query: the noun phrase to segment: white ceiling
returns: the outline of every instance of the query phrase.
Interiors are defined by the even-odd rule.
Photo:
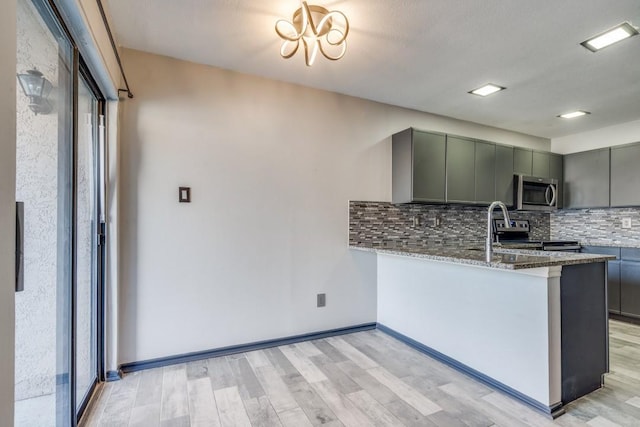
[[[629,21],[637,28],[640,24],[640,0],[309,0],[310,3],[345,12],[351,25],[346,56],[335,63],[320,56],[313,67],[306,67],[301,52],[287,61],[279,56],[281,41],[273,29],[277,19],[288,19],[300,4],[299,0],[107,0],[117,41],[125,47],[280,80],[548,138],[558,137],[640,119],[640,35],[594,54],[578,44],[582,41],[623,21]],[[485,98],[466,93],[488,82],[506,86],[507,90]],[[576,109],[591,111],[591,115],[571,120],[558,119],[556,115]]]

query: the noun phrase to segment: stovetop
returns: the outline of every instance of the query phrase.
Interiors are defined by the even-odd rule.
[[[510,246],[522,246],[542,248],[549,247],[561,247],[565,246],[570,247],[579,247],[579,242],[570,240],[554,240],[530,239],[531,227],[529,220],[511,220],[511,227],[506,227],[504,219],[494,219],[493,222],[494,237],[495,241],[501,243],[503,247]]]

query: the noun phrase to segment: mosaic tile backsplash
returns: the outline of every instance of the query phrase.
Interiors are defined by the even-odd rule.
[[[373,202],[351,201],[349,205],[349,244],[355,246],[360,245],[378,247],[386,246],[407,247],[416,247],[482,245],[486,236],[486,228],[487,208],[470,206],[413,204],[393,204],[386,202]],[[550,217],[549,213],[521,212],[510,212],[512,219],[529,219],[531,226],[531,239],[550,239]],[[436,218],[440,221],[440,225],[435,225]]]
[[[387,202],[373,202],[351,201],[349,205],[349,245],[412,247],[429,247],[443,245],[459,246],[483,244],[486,234],[486,207],[450,205],[406,204],[395,205]],[[531,212],[510,212],[512,219],[529,219],[531,223],[531,239],[577,240],[584,245],[594,245],[640,247],[640,208],[607,208],[601,209],[561,210],[551,214]],[[622,228],[622,221],[625,217],[631,220],[631,228]],[[435,225],[436,218],[440,220],[440,225]]]
[[[640,208],[609,208],[603,209],[561,210],[551,215],[551,235],[553,239],[561,240],[565,239],[578,240],[584,245],[594,245],[640,247]],[[631,228],[622,228],[622,219],[628,217],[631,221]]]

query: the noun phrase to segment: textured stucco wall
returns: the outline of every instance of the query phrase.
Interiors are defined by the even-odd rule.
[[[19,88],[16,96],[17,120],[16,161],[16,200],[25,202],[25,235],[24,241],[25,291],[16,294],[16,363],[15,394],[16,400],[52,393],[55,385],[56,359],[56,283],[57,261],[57,208],[58,118],[54,111],[47,115],[35,115],[28,107],[28,100]],[[45,29],[41,20],[29,2],[19,0],[17,10],[17,71],[22,72],[35,67],[56,87],[58,81],[58,54],[57,43]],[[51,92],[55,100],[56,88]]]

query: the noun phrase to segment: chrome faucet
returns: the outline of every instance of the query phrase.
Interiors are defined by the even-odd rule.
[[[504,216],[505,228],[511,228],[511,223],[508,212],[506,206],[503,202],[499,201],[494,201],[489,205],[487,219],[487,235],[485,247],[486,255],[486,262],[491,262],[492,257],[493,245],[493,229],[492,225],[493,211],[496,207],[500,207]]]

